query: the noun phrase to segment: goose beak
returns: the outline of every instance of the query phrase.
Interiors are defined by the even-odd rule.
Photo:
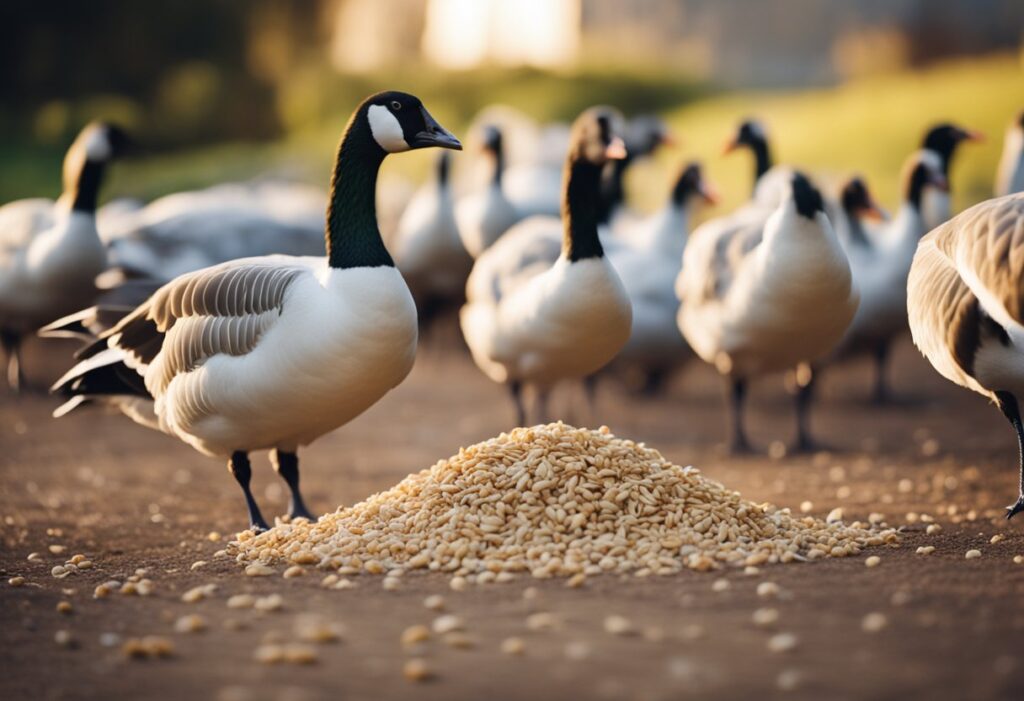
[[[410,146],[414,149],[432,147],[437,147],[455,150],[462,150],[462,144],[456,137],[440,125],[425,109],[421,107],[425,125],[425,130],[416,133]]]
[[[605,157],[610,160],[621,160],[627,157],[627,151],[624,142],[621,138],[616,136],[611,141],[606,147],[605,152]]]
[[[733,152],[739,147],[739,142],[735,139],[731,139],[723,145],[722,152],[722,156],[727,155]]]
[[[887,220],[887,215],[884,209],[871,199],[860,211],[861,216],[873,221],[881,222]]]
[[[679,146],[680,142],[673,132],[666,129],[659,136],[658,141],[660,145],[667,147],[674,147]]]
[[[720,195],[717,189],[711,183],[706,180],[701,181],[698,192],[709,205],[715,205],[719,203],[720,199]]]
[[[972,142],[980,143],[985,141],[985,137],[984,133],[975,130],[965,129],[964,132],[964,140]]]

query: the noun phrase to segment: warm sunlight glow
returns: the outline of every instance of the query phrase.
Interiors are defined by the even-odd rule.
[[[531,65],[543,67],[558,67],[572,62],[578,50],[581,17],[580,0],[429,0],[423,42],[425,53],[440,65],[451,68],[470,68],[487,61],[508,65]]]

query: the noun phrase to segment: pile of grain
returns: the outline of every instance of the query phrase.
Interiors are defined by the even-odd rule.
[[[791,515],[790,510],[755,504],[702,475],[696,468],[674,466],[656,451],[612,435],[606,427],[594,432],[559,423],[516,430],[470,447],[349,508],[341,509],[314,522],[283,523],[263,534],[242,533],[235,544],[240,562],[290,562],[346,572],[427,569],[459,575],[477,575],[482,582],[500,573],[526,571],[537,577],[632,572],[638,575],[676,573],[685,568],[702,570],[858,554],[863,547],[896,542],[896,532]]]

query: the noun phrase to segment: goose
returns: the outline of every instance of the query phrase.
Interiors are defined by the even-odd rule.
[[[250,451],[269,450],[275,469],[291,489],[290,517],[312,518],[299,490],[298,448],[354,419],[404,379],[412,367],[417,343],[416,313],[412,297],[382,241],[376,218],[375,191],[379,167],[388,154],[429,147],[460,149],[462,144],[431,117],[417,97],[399,92],[383,92],[366,98],[351,116],[337,151],[326,218],[326,257],[263,256],[236,260],[176,277],[80,353],[81,361],[52,387],[69,400],[54,413],[59,417],[92,400],[110,403],[136,421],[174,436],[206,455],[223,457],[245,495],[251,528],[262,531],[268,527],[250,490]]]
[[[502,183],[504,168],[504,153],[502,133],[497,127],[487,126],[484,130],[484,138],[482,149],[490,160],[491,172],[489,182],[485,190],[460,199],[455,210],[458,232],[465,248],[473,258],[477,258],[511,227],[520,220],[521,216],[505,195]]]
[[[464,298],[465,283],[473,263],[461,240],[456,222],[450,180],[450,160],[448,152],[444,150],[437,161],[435,180],[420,189],[402,215],[393,244],[397,264],[412,292],[421,320],[426,321],[436,312],[452,303],[459,305]]]
[[[601,172],[608,160],[625,156],[624,142],[613,131],[618,116],[607,108],[590,108],[574,121],[562,184],[563,230],[560,238],[551,236],[547,227],[532,227],[529,220],[518,225],[476,261],[467,284],[467,302],[460,314],[461,329],[476,365],[493,381],[508,385],[516,406],[518,424],[527,423],[521,394],[524,384],[532,385],[537,393],[543,421],[547,393],[559,380],[585,377],[607,364],[628,340],[631,326],[631,305],[620,280],[606,256],[597,230]]]
[[[632,304],[632,326],[629,340],[612,364],[616,367],[631,370],[640,370],[644,378],[643,391],[649,394],[659,391],[667,374],[687,360],[691,353],[676,324],[679,302],[674,291],[690,229],[690,222],[696,209],[703,204],[716,204],[718,194],[703,175],[701,165],[693,161],[682,168],[673,186],[667,202],[661,210],[624,231],[619,231],[616,240],[625,245],[611,245],[607,251],[609,261],[620,277]]]
[[[768,133],[762,122],[751,117],[742,121],[734,135],[723,147],[723,154],[729,154],[741,149],[748,149],[754,157],[754,171],[752,205],[774,209],[788,192],[794,171],[788,166],[775,165],[768,139]]]
[[[99,193],[108,164],[125,150],[128,138],[118,126],[102,122],[92,122],[82,130],[69,148],[63,163],[63,195],[55,202],[40,198],[15,201],[0,208],[0,342],[7,356],[7,383],[16,392],[22,385],[21,343],[25,335],[91,301],[96,294],[94,278],[106,268],[107,257],[96,226],[96,212]]]
[[[1011,124],[1006,132],[1003,150],[998,169],[996,181],[996,195],[1001,196],[1024,191],[1024,111],[1022,111]]]
[[[918,246],[909,275],[907,307],[910,328],[914,344],[942,377],[991,399],[1015,429],[1020,450],[1020,478],[1018,498],[1007,510],[1008,520],[1024,509],[1024,428],[1018,403],[1024,394],[1024,316],[1021,301],[1024,288],[1024,195],[1018,193],[979,203],[927,234]]]
[[[866,223],[868,220],[878,222],[886,220],[888,216],[884,209],[875,201],[863,177],[859,176],[851,176],[840,189],[837,209],[829,212],[837,235],[849,257],[870,249],[872,245],[868,236]]]
[[[942,175],[948,183],[950,166],[958,146],[965,141],[979,142],[984,139],[983,134],[949,123],[941,123],[929,129],[922,140],[921,148],[935,153],[939,161]],[[930,230],[948,220],[951,215],[951,195],[948,187],[944,189],[930,188],[925,191],[922,208],[926,230]]]
[[[675,145],[676,139],[665,123],[659,118],[653,115],[641,115],[629,121],[624,139],[627,154],[625,158],[610,161],[603,172],[601,192],[602,194],[599,221],[615,229],[621,222],[628,222],[638,216],[625,208],[625,177],[630,167],[642,159],[651,156],[661,147]]]
[[[765,224],[759,221],[732,231],[695,232],[685,252],[676,290],[680,300],[678,325],[690,347],[729,381],[732,410],[731,449],[737,452],[750,451],[742,416],[748,382],[757,376],[788,369],[826,355],[842,337],[858,306],[858,296],[846,256],[826,215],[822,197],[806,177],[796,171],[785,196]],[[810,443],[804,405],[797,401],[797,446]]]

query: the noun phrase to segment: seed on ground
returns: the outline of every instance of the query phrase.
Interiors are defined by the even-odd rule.
[[[711,589],[715,592],[723,592],[728,590],[731,586],[730,580],[723,579],[719,579],[712,583]]]
[[[194,571],[206,566],[207,562],[204,560],[199,560],[194,562],[190,566],[190,571]]]
[[[56,565],[51,570],[51,575],[55,578],[62,579],[66,577],[71,574],[74,570],[61,565]]]
[[[1014,555],[1013,562],[1016,564],[1024,564],[1024,556],[1020,555],[1016,555],[1015,557]]]
[[[449,585],[452,590],[460,592],[466,590],[468,583],[465,577],[459,576],[455,576],[450,580]]]
[[[585,584],[586,580],[586,573],[581,572],[574,575],[567,580],[566,585],[571,588],[580,588]]]
[[[768,642],[768,649],[773,652],[781,653],[790,651],[794,649],[798,646],[798,637],[792,633],[783,632],[773,635]]]
[[[552,629],[558,624],[557,618],[552,614],[547,612],[538,612],[528,616],[526,620],[526,627],[532,631],[538,631]]]
[[[804,500],[800,505],[800,511],[803,513],[810,513],[815,508],[812,502],[808,500]]]
[[[426,641],[430,638],[430,629],[425,625],[419,624],[407,627],[402,633],[400,640],[403,647],[410,647]]]
[[[405,678],[412,682],[421,682],[429,680],[433,675],[431,670],[424,659],[420,658],[413,658],[406,661],[403,667],[402,673]]]
[[[170,640],[161,636],[145,636],[141,638],[129,638],[122,646],[122,654],[131,659],[154,659],[171,657],[174,653],[174,645]]]
[[[607,428],[594,431],[557,423],[510,431],[485,442],[470,446],[356,505],[328,514],[314,524],[301,520],[281,524],[261,534],[243,533],[231,547],[239,561],[259,570],[277,562],[293,564],[298,553],[311,552],[342,573],[348,569],[380,574],[399,568],[451,572],[450,586],[457,590],[470,581],[497,581],[501,573],[527,573],[542,578],[610,573],[669,574],[689,569],[700,571],[800,560],[814,544],[828,543],[827,556],[849,556],[867,547],[898,543],[895,530],[844,524],[834,509],[831,522],[744,500],[739,494],[705,478],[698,469],[673,465],[656,451],[629,440],[616,438]],[[551,513],[565,512],[566,494],[575,494],[573,512],[560,517],[564,538],[552,539]],[[629,549],[616,548],[619,539],[630,544]],[[602,485],[597,489],[578,489],[586,485]]]
[[[770,626],[776,623],[779,618],[779,613],[777,609],[771,608],[760,608],[755,610],[752,617],[753,622],[759,626]]]
[[[433,621],[432,626],[433,631],[440,635],[454,631],[462,630],[464,624],[461,618],[455,615],[449,614],[440,616]]]
[[[48,546],[49,552],[55,555],[60,555],[66,550],[65,546],[61,545],[55,545],[57,544]]]
[[[766,581],[758,584],[756,591],[757,595],[764,598],[779,596],[780,589],[776,583],[770,581]]]
[[[186,603],[195,603],[201,600],[212,597],[216,591],[217,585],[212,583],[191,588],[182,594],[181,600]]]
[[[382,584],[383,589],[390,591],[395,591],[401,587],[401,581],[398,577],[386,576],[383,581]]]
[[[788,692],[797,690],[801,686],[803,679],[803,675],[798,669],[784,669],[778,675],[776,679],[776,685],[779,690]]]
[[[342,637],[343,626],[322,621],[314,616],[303,616],[297,620],[294,628],[296,636],[303,641],[317,643],[329,643],[338,641]]]
[[[237,609],[248,608],[252,608],[256,601],[256,597],[250,594],[239,594],[228,597],[226,604],[228,608]]]
[[[245,569],[245,574],[251,577],[270,576],[276,573],[276,570],[264,564],[258,562],[248,565]]]
[[[323,588],[330,588],[334,586],[339,580],[339,576],[335,574],[326,575],[321,581],[319,585]]]
[[[77,640],[69,630],[58,630],[53,637],[56,644],[62,647],[69,648],[77,647]]]
[[[440,611],[444,609],[445,605],[445,599],[440,595],[430,595],[425,598],[423,603],[426,608],[435,611]]]
[[[979,558],[983,555],[978,549],[972,549],[967,551],[965,555],[965,559],[974,559]]]
[[[256,648],[253,655],[255,660],[263,664],[276,664],[285,660],[285,651],[283,646],[275,644],[264,644]]]
[[[862,621],[861,626],[864,631],[870,633],[877,633],[887,627],[888,623],[887,617],[882,612],[873,612],[866,615]]]
[[[450,647],[461,649],[466,649],[474,647],[478,644],[475,639],[460,631],[453,631],[442,636],[443,642]]]
[[[293,664],[301,664],[306,665],[315,663],[318,658],[318,654],[315,648],[307,644],[301,643],[290,643],[284,646],[283,653],[283,657],[285,661]]]
[[[298,565],[292,565],[286,569],[283,573],[283,578],[287,579],[299,577],[304,576],[305,572],[304,568]]]
[[[27,561],[33,562],[42,561],[43,557],[39,552],[31,552],[27,557]]]
[[[270,612],[280,610],[284,604],[283,598],[278,594],[274,593],[264,597],[260,597],[256,599],[253,605],[253,608],[262,612]]]
[[[615,635],[630,635],[636,632],[630,620],[620,615],[609,615],[604,620],[604,628],[606,632]]]
[[[23,586],[26,582],[25,578],[21,576],[15,576],[8,579],[8,584],[13,587],[19,587]]]
[[[833,523],[842,521],[844,515],[844,511],[842,507],[835,507],[826,517],[826,523]]]
[[[190,614],[178,618],[174,626],[175,631],[179,633],[194,633],[203,631],[207,629],[208,625],[204,617],[197,614]]]
[[[510,637],[503,640],[500,647],[502,653],[509,655],[522,655],[525,651],[525,643],[521,638],[515,637]]]
[[[865,566],[869,568],[873,568],[878,566],[881,562],[881,558],[878,556],[869,556],[865,561]]]
[[[73,611],[73,606],[69,601],[63,600],[56,605],[57,612],[64,614],[71,614]]]
[[[926,528],[926,534],[931,535],[941,532],[942,528],[939,524],[935,523],[931,523]]]
[[[915,550],[916,554],[923,555],[929,555],[935,551],[935,546],[920,546]]]
[[[990,540],[990,544],[996,544],[1004,540],[1005,536],[1002,534],[997,534],[992,536]]]

